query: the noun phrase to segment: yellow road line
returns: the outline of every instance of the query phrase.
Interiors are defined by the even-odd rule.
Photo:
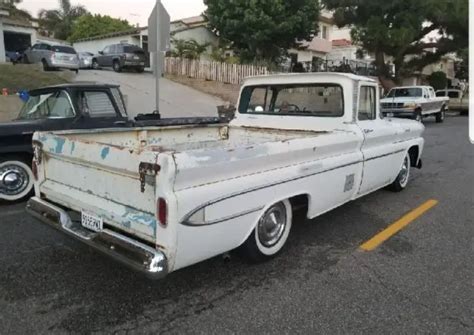
[[[388,227],[360,246],[360,249],[367,251],[371,251],[400,231],[412,222],[432,208],[438,204],[438,200],[429,200],[417,208],[408,213]]]

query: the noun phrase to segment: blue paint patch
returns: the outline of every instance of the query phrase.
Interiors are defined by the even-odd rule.
[[[110,148],[108,147],[104,147],[101,152],[101,157],[103,160],[106,159],[106,158],[108,155],[110,151]]]
[[[127,208],[125,213],[123,217],[135,223],[136,223],[147,226],[151,228],[156,232],[157,221],[154,216],[155,215],[152,215],[137,211]]]
[[[57,154],[62,154],[65,142],[65,139],[61,138],[56,138],[54,139],[56,143],[56,144],[54,148],[53,152]]]
[[[72,155],[75,149],[75,142],[72,142],[71,147],[70,154]]]

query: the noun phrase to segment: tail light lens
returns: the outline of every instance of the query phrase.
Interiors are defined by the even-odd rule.
[[[159,197],[157,205],[158,218],[159,222],[162,227],[167,227],[167,203],[165,199]]]

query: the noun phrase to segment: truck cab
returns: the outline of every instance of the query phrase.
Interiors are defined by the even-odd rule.
[[[0,199],[10,201],[16,201],[24,198],[31,194],[33,187],[33,173],[31,169],[31,163],[33,151],[32,146],[32,139],[34,131],[52,131],[72,129],[110,128],[123,126],[128,124],[128,118],[125,106],[119,86],[102,84],[86,83],[75,83],[47,87],[30,91],[27,100],[19,112],[18,117],[10,122],[0,123]]]

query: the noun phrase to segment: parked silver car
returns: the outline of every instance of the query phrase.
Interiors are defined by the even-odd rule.
[[[80,69],[88,69],[92,68],[92,62],[94,54],[89,52],[79,52],[78,55],[80,63]]]
[[[79,69],[79,58],[75,50],[71,46],[55,45],[51,45],[44,43],[37,43],[25,51],[23,59],[24,63],[41,63],[45,71],[56,69],[68,69],[76,72],[77,73]]]

